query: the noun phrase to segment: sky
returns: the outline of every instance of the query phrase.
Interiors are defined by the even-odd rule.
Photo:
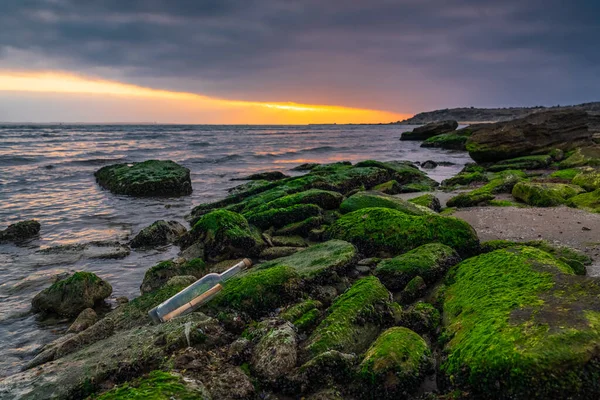
[[[587,0],[217,0],[4,0],[0,1],[0,122],[140,122],[221,124],[391,122],[422,111],[463,106],[493,107],[573,104],[600,100],[600,2]]]

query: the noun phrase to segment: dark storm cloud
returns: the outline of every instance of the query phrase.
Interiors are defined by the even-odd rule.
[[[50,66],[85,72],[100,71],[105,74],[122,74],[130,82],[238,98],[340,103],[389,109],[418,111],[419,107],[572,102],[591,100],[600,90],[600,56],[596,44],[600,38],[600,7],[595,1],[533,0],[372,0],[368,1],[334,0],[321,1],[249,0],[94,1],[90,0],[3,0],[0,4],[0,65],[29,68],[34,57],[36,67]]]

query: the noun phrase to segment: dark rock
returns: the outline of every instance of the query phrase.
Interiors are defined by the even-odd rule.
[[[300,165],[299,165],[291,169],[293,171],[309,171],[320,165],[319,163],[305,163]]]
[[[37,294],[32,301],[33,311],[52,312],[61,315],[74,317],[86,308],[90,308],[107,298],[112,293],[112,289],[111,285],[94,274],[89,272],[78,272],[65,279],[58,281],[48,288]]]
[[[208,273],[206,263],[201,259],[195,259],[188,261],[180,259],[173,260],[163,261],[147,270],[140,288],[142,294],[147,293],[160,288],[168,282],[171,278],[179,276],[192,276],[196,280]]]
[[[231,179],[234,180],[258,180],[273,181],[280,180],[285,178],[289,178],[289,176],[284,174],[279,171],[271,171],[267,172],[259,173],[249,175],[244,177]]]
[[[43,255],[45,265],[67,263],[72,263],[84,259],[121,259],[127,257],[130,253],[130,248],[126,245],[120,243],[116,241],[94,241],[86,243],[80,243],[56,246],[47,248],[36,252],[36,254]]]
[[[587,127],[590,121],[588,114],[584,111],[568,110],[558,110],[535,113],[522,118],[506,122],[501,122],[490,124],[479,125],[467,142],[467,149],[471,157],[478,162],[493,162],[528,155],[545,154],[556,148],[566,151],[579,147],[592,144],[592,134]]]
[[[124,164],[117,164],[104,167],[97,171],[95,175],[98,184],[116,194],[120,194],[136,196],[175,196],[188,195],[192,193],[191,179],[189,169],[183,167],[172,161],[149,160],[140,163]]]
[[[421,168],[426,169],[433,169],[437,167],[438,165],[439,164],[434,161],[430,160],[427,160],[421,164]]]
[[[6,229],[0,231],[0,242],[7,241],[15,242],[19,242],[27,240],[32,238],[38,235],[40,231],[41,227],[40,223],[35,220],[28,220],[9,225]]]
[[[161,246],[173,243],[182,235],[186,233],[187,231],[183,225],[176,221],[170,221],[158,220],[149,226],[141,230],[130,243],[131,248]]]
[[[452,120],[443,121],[430,123],[420,127],[416,128],[411,132],[406,132],[402,133],[400,140],[424,140],[434,136],[446,133],[453,131],[457,129],[458,125],[457,121]]]
[[[78,333],[86,329],[96,323],[98,317],[95,311],[91,308],[87,308],[81,312],[76,319],[71,325],[67,331],[67,333]]]
[[[265,249],[260,253],[259,258],[262,260],[271,260],[292,255],[302,249],[297,247],[270,247]]]
[[[297,336],[291,323],[284,321],[279,321],[274,327],[267,329],[265,334],[260,339],[254,349],[251,362],[251,365],[255,373],[264,380],[268,382],[274,382],[289,372],[295,367],[297,358]],[[273,320],[262,321],[261,324],[272,324]]]
[[[441,212],[441,205],[440,201],[437,197],[432,194],[426,194],[421,196],[420,196],[407,200],[410,202],[422,206],[426,207],[436,212]]]

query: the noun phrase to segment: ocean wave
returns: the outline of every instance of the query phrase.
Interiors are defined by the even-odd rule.
[[[82,160],[74,160],[67,163],[67,164],[80,165],[101,165],[111,163],[121,163],[125,161],[127,157],[122,157],[118,158],[97,158]]]
[[[351,149],[348,147],[324,146],[319,146],[319,147],[291,150],[276,152],[271,152],[254,154],[254,157],[259,158],[277,157],[286,156],[292,156],[301,154],[316,153],[318,154],[336,151],[336,152]]]
[[[191,160],[189,161],[193,164],[220,164],[236,160],[240,160],[244,158],[244,156],[237,154],[232,154],[217,158],[204,158],[195,160]]]
[[[22,165],[35,163],[41,161],[44,157],[19,156],[14,156],[11,155],[7,156],[0,156],[0,165],[5,166]]]
[[[207,147],[211,145],[211,143],[209,142],[193,142],[189,143],[189,146],[194,147]]]

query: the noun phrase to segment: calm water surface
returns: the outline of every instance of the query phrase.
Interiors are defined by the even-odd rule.
[[[470,159],[466,153],[420,148],[418,142],[399,142],[400,133],[413,127],[393,126],[129,126],[78,125],[66,126],[32,125],[22,126],[0,126],[0,230],[11,223],[26,219],[38,219],[42,225],[40,238],[24,245],[0,244],[0,355],[0,377],[14,373],[45,344],[65,332],[67,321],[43,320],[30,312],[31,297],[49,285],[58,273],[80,270],[92,271],[110,282],[114,289],[110,301],[120,296],[133,297],[139,295],[139,286],[146,270],[157,262],[177,255],[177,248],[133,252],[122,260],[97,260],[48,257],[34,253],[45,247],[98,240],[127,240],[156,219],[172,219],[185,223],[183,217],[198,203],[216,200],[226,196],[226,190],[236,184],[230,179],[261,171],[279,170],[292,175],[289,169],[301,163],[310,162],[358,161],[366,159],[423,161],[427,160],[455,162],[454,166],[440,167],[428,172],[438,182],[457,173]],[[98,187],[92,174],[102,166],[114,163],[143,161],[147,159],[171,159],[191,169],[194,193],[190,196],[178,198],[136,198],[114,195]]]

